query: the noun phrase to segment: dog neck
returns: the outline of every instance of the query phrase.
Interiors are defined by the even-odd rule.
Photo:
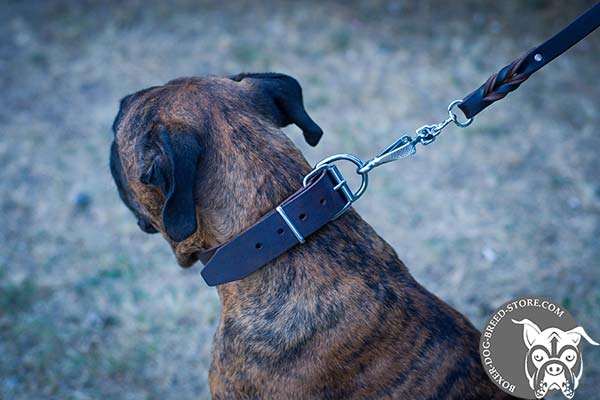
[[[315,299],[327,299],[334,293],[338,300],[344,296],[352,296],[354,289],[366,286],[365,280],[372,281],[378,274],[387,275],[381,268],[389,268],[391,276],[401,273],[405,279],[409,274],[391,247],[372,230],[352,209],[339,218],[331,222],[309,238],[305,244],[298,245],[244,279],[226,284],[217,287],[222,303],[223,315],[242,313],[246,316],[250,314],[247,308],[255,306],[258,313],[273,307],[278,308],[285,302],[294,300],[297,306],[316,307]],[[201,192],[199,204],[211,204],[200,211],[200,226],[205,226],[203,240],[206,247],[218,245],[234,237],[253,224],[301,187],[303,178],[311,169],[301,153],[285,135],[278,130],[273,131],[268,135],[256,135],[242,134],[243,129],[232,129],[231,135],[226,135],[226,140],[232,140],[236,144],[227,143],[219,147],[230,149],[228,154],[215,153],[212,157],[223,158],[206,160],[207,165],[217,165],[221,169],[206,174],[205,190]],[[312,300],[299,302],[300,298]]]
[[[296,246],[244,279],[217,286],[224,312],[229,310],[229,306],[237,307],[241,304],[263,307],[288,301],[295,301],[300,308],[299,300],[306,299],[337,302],[348,296],[352,296],[352,290],[369,285],[383,276],[385,280],[393,279],[400,273],[405,280],[409,276],[404,266],[390,246],[376,234],[373,230],[354,210],[350,209],[339,218],[329,223],[307,239],[305,243]]]
[[[295,145],[278,129],[260,124],[260,134],[253,134],[257,129],[257,121],[239,118],[234,121],[216,121],[222,133],[206,146],[211,149],[202,160],[198,170],[211,172],[200,174],[203,180],[198,183],[197,202],[200,206],[198,213],[200,231],[195,239],[204,249],[222,244],[239,234],[281,203],[285,199],[302,187],[302,179],[312,169]],[[310,295],[309,288],[323,285],[332,287],[332,280],[340,280],[345,273],[367,262],[358,258],[386,256],[397,265],[401,265],[391,247],[375,234],[370,226],[351,210],[334,221],[331,222],[309,238],[306,243],[295,247],[243,280],[218,286],[225,311],[230,300],[247,294],[248,299],[270,297],[286,289],[303,288],[298,292]],[[358,246],[364,253],[359,255],[355,254]],[[343,249],[350,244],[352,248]]]

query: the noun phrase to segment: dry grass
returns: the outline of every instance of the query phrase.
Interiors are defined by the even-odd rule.
[[[468,2],[283,2],[195,2],[183,0],[171,5],[160,2],[98,3],[57,1],[33,3],[7,2],[0,10],[0,79],[2,83],[0,150],[0,399],[187,399],[208,397],[206,384],[211,338],[219,311],[217,295],[202,282],[197,269],[181,271],[161,238],[143,235],[116,195],[107,166],[110,127],[120,96],[180,76],[272,70],[292,74],[303,84],[308,109],[326,132],[323,144],[316,150],[305,147],[295,127],[287,130],[312,162],[333,152],[347,151],[367,158],[402,133],[444,117],[446,103],[480,84],[489,74],[558,29],[592,2],[588,1]],[[449,128],[444,137],[409,161],[383,167],[373,174],[369,192],[356,208],[389,240],[419,280],[480,325],[495,306],[517,295],[540,294],[565,304],[594,339],[600,338],[600,158],[599,68],[600,38],[598,32],[543,71],[505,101],[485,111],[467,131]],[[596,398],[600,379],[600,350],[588,347],[579,398]]]

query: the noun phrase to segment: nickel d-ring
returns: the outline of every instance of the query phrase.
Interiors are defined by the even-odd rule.
[[[462,99],[458,99],[450,103],[448,107],[448,114],[450,119],[458,126],[462,128],[468,127],[473,121],[475,117],[472,117],[463,122],[459,121],[457,115],[453,112],[454,108],[462,104],[463,100]]]
[[[363,195],[368,185],[368,174],[357,172],[363,167],[364,163],[356,156],[344,153],[330,156],[317,163],[312,171],[303,178],[303,185],[307,186],[311,179],[320,173],[326,170],[330,172],[336,183],[334,189],[339,191],[343,194],[347,201],[346,206],[332,218],[334,219],[344,213],[351,205],[355,201]],[[357,190],[353,192],[350,188],[345,178],[335,164],[336,161],[348,161],[355,165],[357,173],[361,176],[361,184]]]

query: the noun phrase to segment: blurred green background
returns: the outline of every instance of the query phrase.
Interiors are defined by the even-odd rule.
[[[0,399],[208,399],[207,378],[211,341],[220,309],[216,292],[205,285],[199,274],[200,266],[185,271],[179,268],[162,238],[143,234],[126,208],[120,203],[108,169],[110,129],[121,96],[181,76],[267,71],[288,73],[302,82],[307,110],[326,132],[318,149],[307,148],[295,127],[285,129],[312,163],[333,152],[350,152],[367,159],[402,134],[445,118],[446,105],[480,85],[490,74],[555,32],[591,5],[593,1],[423,1],[263,2],[182,0],[173,2],[145,1],[116,2],[66,1],[30,2],[4,1],[0,7],[0,320]],[[483,112],[467,130],[449,127],[439,140],[410,159],[374,171],[369,192],[355,207],[393,246],[419,281],[481,326],[497,305],[520,295],[543,295],[566,306],[593,339],[600,340],[600,42],[598,31],[543,70],[508,98]],[[576,398],[600,398],[600,349],[585,344],[584,375]]]

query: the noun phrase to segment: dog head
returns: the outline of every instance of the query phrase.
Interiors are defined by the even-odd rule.
[[[526,318],[520,321],[511,320],[517,324],[523,325],[523,339],[528,350],[525,363],[525,370],[531,387],[534,391],[537,398],[542,398],[551,390],[560,390],[569,399],[573,397],[583,371],[582,358],[579,346],[582,337],[594,345],[599,345],[589,337],[582,327],[577,327],[565,332],[560,329],[552,327],[542,330],[534,323]]]
[[[113,124],[114,139],[110,151],[110,168],[121,199],[134,215],[140,228],[147,233],[161,232],[171,245],[180,265],[189,266],[196,261],[194,253],[228,239],[256,220],[294,191],[310,168],[298,150],[278,128],[294,123],[301,129],[307,142],[314,147],[322,136],[322,131],[304,111],[301,88],[296,80],[286,75],[271,74],[244,74],[228,77],[181,78],[158,87],[152,87],[122,98],[118,114]]]

